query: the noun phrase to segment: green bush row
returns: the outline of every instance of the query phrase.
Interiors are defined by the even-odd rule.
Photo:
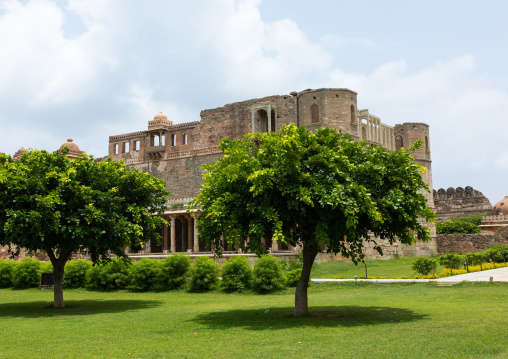
[[[451,221],[449,222],[444,222],[436,223],[436,230],[437,234],[450,234],[461,233],[472,234],[480,232],[480,228],[475,224],[469,222],[459,221]]]
[[[450,219],[451,222],[468,222],[478,226],[482,223],[482,218],[485,216],[492,216],[491,212],[486,212],[484,213],[476,214],[461,216]]]
[[[438,263],[444,266],[446,270],[442,271],[441,275],[448,273],[456,274],[455,270],[459,270],[463,269],[466,273],[469,271],[476,271],[476,269],[471,269],[468,267],[479,266],[479,270],[492,269],[496,267],[496,263],[502,263],[506,265],[508,258],[508,245],[496,245],[482,251],[458,254],[452,252],[440,256],[436,259],[432,258],[416,258],[413,262],[412,269],[418,273],[425,276],[430,274],[436,268]],[[492,265],[487,266],[488,262]]]
[[[259,293],[267,293],[282,289],[286,286],[295,287],[301,275],[301,268],[294,269],[295,263],[287,264],[272,256],[264,256],[257,260],[252,271],[248,258],[239,256],[233,257],[226,262],[222,269],[222,279],[219,283],[219,269],[215,262],[207,257],[198,257],[191,266],[190,257],[180,254],[176,254],[161,260],[144,258],[134,263],[130,259],[116,258],[93,266],[90,262],[83,260],[74,260],[66,263],[63,284],[64,288],[75,288],[86,287],[90,289],[108,291],[112,290],[129,289],[141,291],[158,290],[171,290],[185,287],[194,292],[201,292],[216,288],[231,292],[247,290],[251,289]],[[41,273],[46,272],[52,272],[52,265],[29,258],[21,261],[12,261],[0,260],[0,289],[9,287],[20,288],[38,287]],[[284,276],[283,269],[293,269]]]

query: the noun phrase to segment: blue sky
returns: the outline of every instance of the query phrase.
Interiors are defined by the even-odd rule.
[[[384,123],[424,122],[429,124],[435,189],[470,185],[484,193],[493,204],[508,194],[508,148],[507,144],[508,76],[506,71],[508,22],[508,1],[339,1],[323,0],[312,2],[295,0],[245,1],[222,0],[161,1],[95,0],[74,1],[26,0],[0,0],[0,151],[12,154],[21,147],[55,150],[70,137],[84,150],[96,156],[107,155],[108,136],[144,129],[148,120],[161,111],[176,123],[199,120],[199,111],[233,102],[309,88],[346,87],[358,92],[358,105],[381,117]]]

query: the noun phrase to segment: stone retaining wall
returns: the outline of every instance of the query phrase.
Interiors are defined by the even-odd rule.
[[[508,245],[508,227],[503,227],[496,233],[483,232],[476,234],[439,234],[436,239],[437,247],[437,254],[445,254],[451,252],[457,253],[476,252],[489,248],[495,245]]]

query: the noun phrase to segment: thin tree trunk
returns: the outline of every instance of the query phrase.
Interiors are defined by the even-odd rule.
[[[63,283],[64,267],[65,263],[61,264],[59,263],[57,266],[53,265],[54,287],[54,308],[65,308],[63,297]]]
[[[46,251],[50,259],[53,266],[54,288],[54,308],[65,308],[63,297],[63,282],[64,268],[66,263],[72,254],[71,250],[64,251],[62,254],[61,252],[58,258],[57,258],[52,249],[47,249]]]
[[[303,253],[303,264],[302,273],[297,285],[295,295],[295,305],[294,314],[295,316],[309,313],[308,306],[308,296],[307,292],[308,284],[313,263],[318,252],[318,244],[311,240],[304,242]]]

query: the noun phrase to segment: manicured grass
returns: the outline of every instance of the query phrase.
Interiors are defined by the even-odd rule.
[[[190,358],[508,358],[508,284],[475,283],[461,284],[450,287],[438,287],[434,284],[399,284],[391,285],[342,283],[314,285],[309,288],[309,299],[312,315],[297,318],[293,316],[294,289],[270,295],[209,293],[197,294],[180,291],[156,293],[114,292],[109,293],[75,290],[65,290],[66,309],[58,310],[52,308],[52,292],[36,290],[0,290],[0,357],[82,358],[123,357],[156,358],[163,357]]]
[[[400,276],[406,276],[410,277],[418,274],[411,269],[412,263],[416,257],[405,257],[403,258],[384,260],[367,260],[367,272],[369,276],[382,276],[388,278],[396,278]],[[311,274],[311,278],[326,278],[330,279],[339,278],[353,278],[355,275],[360,276],[365,276],[365,268],[364,263],[360,263],[356,266],[353,262],[327,262],[329,263],[314,264]],[[443,267],[438,265],[434,272],[439,275]]]

